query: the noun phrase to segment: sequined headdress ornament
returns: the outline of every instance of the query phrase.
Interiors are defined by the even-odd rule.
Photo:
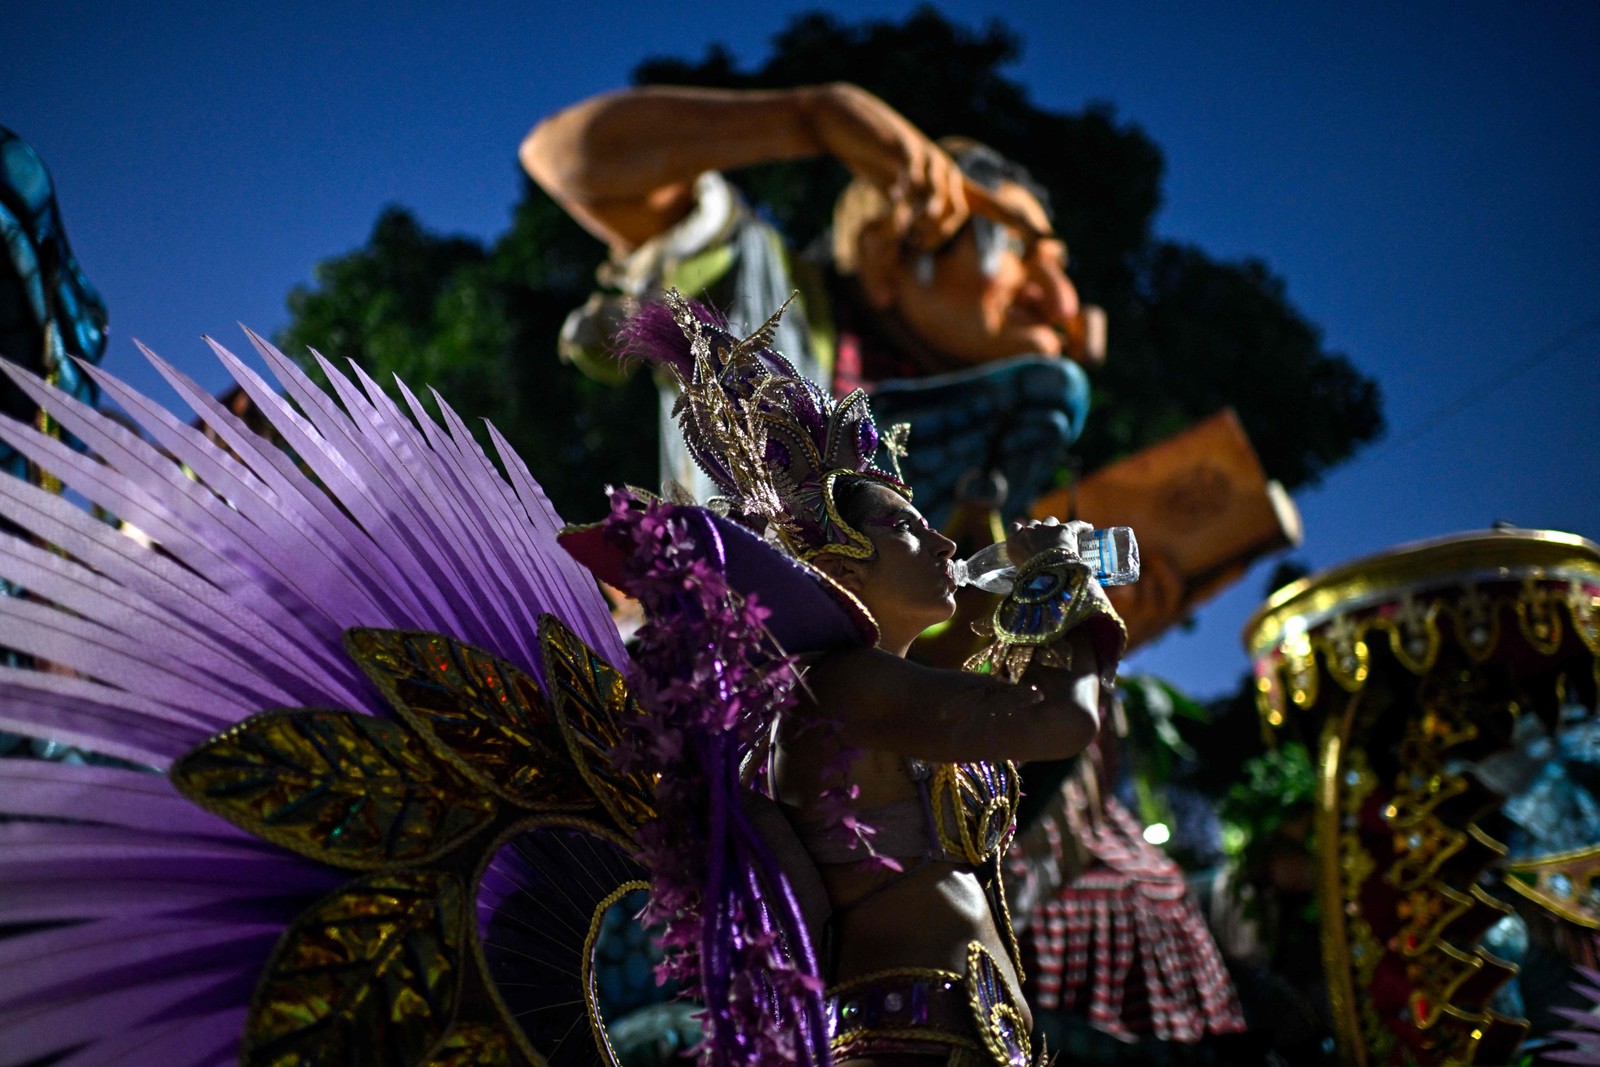
[[[725,319],[671,290],[662,304],[647,305],[632,318],[619,337],[623,358],[640,358],[671,371],[682,391],[673,410],[692,456],[723,493],[730,510],[766,522],[792,554],[805,561],[828,552],[864,559],[874,554],[870,539],[842,519],[833,496],[839,477],[858,474],[878,481],[909,497],[912,491],[900,480],[895,458],[904,453],[905,424],[898,425],[881,435],[872,418],[866,393],[858,389],[837,402],[823,389],[800,375],[789,361],[769,347],[783,308],[743,340],[731,333]],[[886,472],[873,462],[881,444],[886,447],[896,471]]]

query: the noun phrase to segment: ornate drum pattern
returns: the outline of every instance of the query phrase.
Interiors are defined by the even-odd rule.
[[[1554,531],[1496,531],[1454,536],[1400,548],[1316,574],[1279,590],[1251,619],[1243,636],[1254,663],[1259,708],[1269,735],[1292,729],[1318,741],[1316,841],[1324,966],[1341,1061],[1357,1065],[1509,1063],[1530,1028],[1515,958],[1533,940],[1566,960],[1593,963],[1600,904],[1600,809],[1579,779],[1563,779],[1556,758],[1565,737],[1600,740],[1595,712],[1600,642],[1600,545]]]

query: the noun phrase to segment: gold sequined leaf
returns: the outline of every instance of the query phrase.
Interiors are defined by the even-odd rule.
[[[457,1023],[419,1067],[511,1067],[528,1064],[532,1067],[545,1067],[545,1061],[541,1056],[530,1062],[522,1053],[514,1050],[514,1044],[510,1037],[502,1031],[485,1023]]]
[[[345,642],[349,653],[381,690],[399,715],[420,735],[433,751],[468,778],[512,803],[536,810],[578,810],[594,807],[594,799],[568,758],[562,734],[546,696],[531,676],[486,651],[436,634],[359,628],[346,631]]]
[[[307,709],[262,713],[214,737],[180,759],[171,770],[174,785],[197,804],[282,847],[332,865],[361,870],[434,858],[452,849],[488,825],[496,812],[496,802],[431,754],[400,723],[347,712]]]
[[[539,620],[546,679],[571,757],[605,810],[625,833],[632,835],[640,823],[654,816],[654,775],[639,773],[620,773],[611,767],[610,754],[622,739],[624,725],[640,716],[637,704],[625,685],[624,677],[553,616],[547,615]]]
[[[784,302],[758,329],[745,338],[736,343],[729,356],[729,363],[758,355],[762,350],[770,348],[775,338],[781,319],[799,294],[796,289]]]
[[[464,964],[467,923],[466,895],[458,877],[438,872],[384,872],[359,878],[301,913],[280,939],[258,982],[244,1036],[240,1062],[247,1067],[296,1067],[303,1064],[338,1064],[354,1067],[416,1064],[438,1045],[455,1012]]]

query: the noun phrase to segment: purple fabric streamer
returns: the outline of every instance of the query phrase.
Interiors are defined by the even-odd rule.
[[[383,511],[370,501],[344,455],[324,440],[315,427],[275,394],[267,382],[230,352],[208,339],[211,346],[259,411],[295,455],[310,468],[333,500],[347,510],[370,544],[369,552],[394,562],[394,581],[416,612],[438,614],[434,600],[438,592],[428,581],[425,573],[419,573],[404,565],[417,559],[415,553],[404,547]]]
[[[642,712],[612,756],[613,765],[655,771],[658,816],[639,827],[640,859],[651,871],[651,898],[642,918],[661,929],[666,976],[697,979],[705,1006],[702,1062],[711,1067],[775,1064],[826,1065],[830,1059],[822,1017],[822,982],[795,897],[781,868],[742,814],[740,770],[743,757],[769,730],[792,696],[793,662],[767,648],[766,611],[754,599],[733,597],[720,538],[703,510],[642,503],[615,491],[604,534],[631,553],[623,569],[624,588],[644,604],[649,620],[640,630],[635,665],[627,679]]]
[[[223,442],[229,452],[240,457],[248,469],[263,482],[270,494],[268,505],[282,512],[290,527],[315,546],[314,550],[327,552],[337,568],[370,595],[382,612],[399,614],[420,612],[420,606],[403,595],[407,592],[397,565],[375,549],[372,540],[341,511],[325,491],[305,479],[287,452],[263,438],[191,380],[141,344],[140,351]],[[114,393],[127,411],[139,411],[118,393]],[[108,386],[96,378],[104,390]]]
[[[188,627],[146,597],[119,585],[71,560],[22,540],[0,538],[0,572],[39,598],[118,633],[150,633],[153,627],[166,628],[170,638],[164,649],[145,644],[145,655],[154,663],[159,662],[190,675],[195,684],[216,695],[218,701],[237,699],[250,708],[297,703],[290,691],[261,676],[243,656],[198,638]]]
[[[431,560],[430,547],[417,536],[417,517],[410,513],[410,502],[386,492],[388,483],[371,454],[361,447],[360,438],[336,404],[295,365],[262,338],[247,330],[251,343],[272,368],[289,395],[305,414],[303,444],[292,444],[297,454],[321,476],[342,503],[353,511],[386,552],[396,559]],[[459,587],[461,574],[440,575],[432,563],[405,572],[428,606],[440,619],[442,632],[464,635],[468,630],[461,616],[467,594]],[[288,408],[284,399],[269,395],[256,400],[280,432],[301,420],[279,421]]]
[[[0,666],[0,730],[53,739],[140,764],[163,768],[194,745],[204,733],[172,721],[172,712],[157,700],[134,695],[85,679]]]
[[[174,719],[207,733],[215,732],[237,718],[227,715],[229,698],[196,685],[182,664],[152,663],[144,654],[137,636],[114,631],[85,618],[70,616],[50,606],[21,599],[0,615],[0,645],[70,668],[82,676],[104,681],[112,679],[131,689],[160,690]]]
[[[44,1007],[8,1012],[0,1029],[0,1048],[5,1049],[0,1064],[24,1064],[62,1048],[62,1032],[74,1034],[73,1044],[104,1039],[165,1013],[180,1011],[201,999],[222,992],[250,994],[254,975],[242,975],[233,969],[184,975],[175,978],[140,983],[101,992],[69,1002],[57,1002]]]
[[[489,587],[496,609],[492,617],[515,642],[522,657],[528,661],[540,660],[536,642],[537,618],[528,611],[528,603],[538,595],[525,580],[509,546],[520,541],[516,524],[496,524],[484,512],[477,489],[463,471],[461,454],[447,435],[439,434],[433,420],[419,416],[422,432],[354,362],[350,366],[375,412],[404,439],[409,453],[430,466],[432,476],[454,502],[454,508],[440,510],[441,518],[452,526],[464,552],[496,577]],[[521,620],[517,625],[505,626],[505,620]]]
[[[201,432],[97,369],[92,376],[102,391],[140,419],[155,441],[266,535],[280,552],[293,552],[300,565],[294,572],[304,587],[322,590],[317,603],[346,602],[350,611],[368,610],[376,617],[385,611],[374,599],[375,591],[356,581],[346,572],[350,557],[336,554],[334,533],[322,540],[308,534],[309,517],[296,509],[294,497],[275,492],[266,481],[228,453],[219,451]],[[201,417],[209,420],[212,416],[202,411]]]
[[[101,921],[13,936],[0,942],[0,1015],[57,1001],[68,1001],[96,992],[130,984],[130,979],[142,980],[201,970],[235,970],[244,965],[263,963],[283,930],[279,925],[265,922],[224,924],[158,918],[112,922]],[[27,983],[9,980],[15,974],[27,974]]]
[[[560,600],[573,614],[560,616],[569,620],[569,625],[609,663],[620,666],[631,661],[592,576],[563,550],[557,553],[539,553],[540,578],[551,588],[559,591]],[[489,423],[488,431],[506,470],[517,499],[541,537],[555,538],[562,525],[547,497],[524,463],[496,427]]]
[[[306,683],[313,679],[321,692],[376,707],[369,687],[361,677],[359,690],[352,689],[360,674],[348,661],[330,670],[308,671],[302,662],[307,651],[257,614],[253,599],[224,592],[179,563],[149,549],[55,495],[11,477],[0,477],[0,514],[38,537],[154,602],[164,604],[200,634],[262,664],[261,669],[272,671],[280,664],[294,664],[293,669],[279,671],[279,678]],[[146,633],[152,648],[161,648],[168,634]],[[316,656],[319,666],[332,663],[323,656]]]
[[[295,876],[276,885],[258,882],[225,884],[212,881],[198,882],[178,879],[105,882],[90,881],[93,863],[61,880],[31,884],[27,893],[8,887],[0,897],[0,923],[68,922],[89,919],[124,920],[144,916],[166,915],[192,909],[234,904],[249,910],[279,903],[284,897],[297,897],[306,907],[347,879],[333,872],[311,872],[309,868],[294,871]],[[74,1043],[70,1029],[60,1035],[63,1048]]]
[[[13,815],[72,820],[196,839],[213,838],[237,842],[254,840],[253,835],[200,808],[178,793],[166,776],[116,767],[67,764],[21,759],[0,760],[0,792],[5,795],[4,810]]]

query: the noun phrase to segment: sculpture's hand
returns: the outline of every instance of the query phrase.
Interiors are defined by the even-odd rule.
[[[835,83],[817,88],[810,116],[814,134],[824,151],[840,160],[852,173],[882,189],[892,205],[891,222],[897,236],[918,247],[933,248],[953,236],[968,219],[967,184],[955,162],[934,142],[880,98],[850,83]]]

